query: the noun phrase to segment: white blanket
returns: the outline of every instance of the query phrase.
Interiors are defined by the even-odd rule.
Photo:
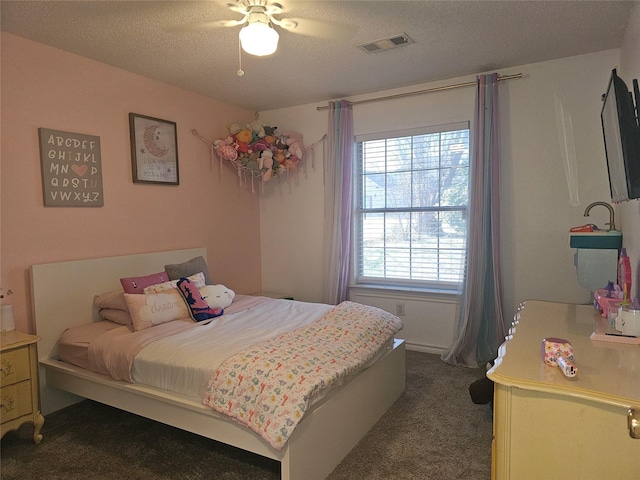
[[[198,324],[188,330],[156,341],[142,349],[133,360],[132,375],[134,382],[153,386],[191,397],[196,397],[200,400],[210,377],[226,358],[257,343],[274,338],[319,319],[331,309],[330,305],[307,303],[288,300],[278,300],[238,296],[233,306],[242,307],[244,301],[248,301],[251,306],[237,313],[231,308],[226,309],[224,315],[216,318],[207,324]]]
[[[363,367],[376,356],[390,338],[402,328],[402,321],[397,317],[381,309],[352,302],[343,302],[332,309],[318,321],[270,340],[263,342],[227,359],[211,378],[202,402],[219,412],[225,414],[259,434],[276,450],[281,450],[311,405],[314,397]]]

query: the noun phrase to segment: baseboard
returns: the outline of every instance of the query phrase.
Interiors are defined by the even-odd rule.
[[[439,355],[446,352],[447,349],[440,347],[410,342],[405,340],[406,346],[406,350],[422,352],[423,353],[437,354]]]

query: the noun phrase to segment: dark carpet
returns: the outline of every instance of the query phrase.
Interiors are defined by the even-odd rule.
[[[166,479],[279,480],[279,463],[241,450],[88,400],[47,416],[42,431],[44,438],[40,445],[34,445],[30,438],[32,425],[24,425],[17,431],[7,433],[1,442],[0,473],[2,480],[47,479],[73,480],[88,479],[120,479],[161,480]],[[492,414],[489,405],[477,405],[471,401],[468,390],[469,385],[484,374],[479,370],[443,364],[437,355],[407,351],[406,389],[402,396],[331,474],[327,480],[424,479],[489,480],[491,465]]]

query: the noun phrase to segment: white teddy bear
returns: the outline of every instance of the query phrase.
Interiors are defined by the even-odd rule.
[[[252,131],[258,138],[262,138],[266,135],[264,127],[264,124],[260,121],[257,119],[246,125],[246,128],[252,130]]]
[[[232,290],[221,284],[215,285],[206,285],[198,290],[203,298],[211,308],[225,308],[232,304],[235,297],[235,292]]]

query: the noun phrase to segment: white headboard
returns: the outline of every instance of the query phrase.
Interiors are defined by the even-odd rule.
[[[64,330],[71,327],[98,320],[93,304],[94,295],[122,289],[119,278],[152,274],[164,270],[164,265],[184,262],[198,256],[207,258],[206,248],[187,249],[121,256],[97,258],[35,265],[31,266],[32,299],[37,333],[41,338],[38,347],[39,360],[58,358],[57,341]],[[41,392],[43,404],[48,393],[42,367],[40,373]]]
[[[98,320],[93,307],[93,299],[95,295],[122,289],[119,279],[123,277],[141,276],[163,271],[166,264],[180,263],[201,255],[206,259],[206,248],[201,248],[190,249],[91,259],[35,265],[31,267],[33,307],[37,335],[43,337],[38,345],[39,358],[57,358],[57,340],[63,331],[67,328]]]

